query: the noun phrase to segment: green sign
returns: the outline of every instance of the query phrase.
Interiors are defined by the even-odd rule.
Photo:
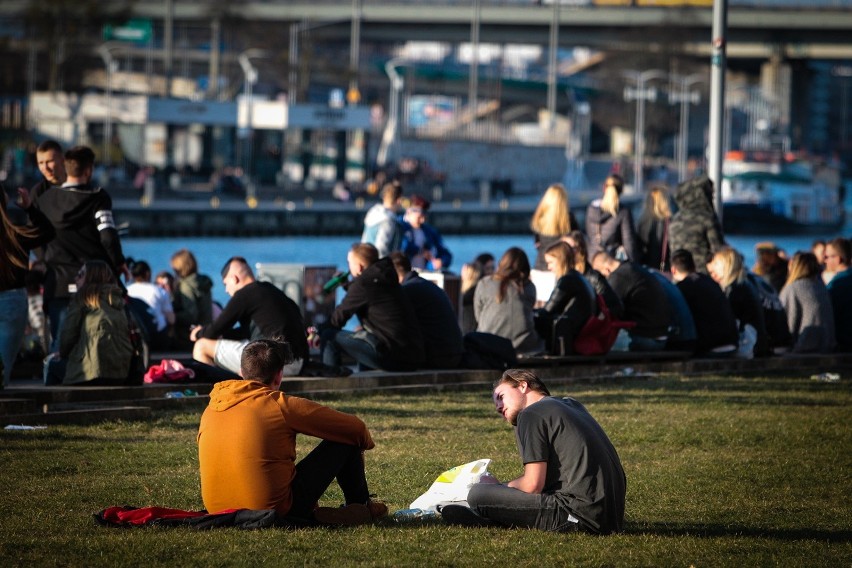
[[[104,40],[123,41],[137,43],[147,43],[151,40],[153,33],[153,26],[151,20],[141,19],[132,19],[121,25],[115,25],[109,24],[104,26],[103,33]]]

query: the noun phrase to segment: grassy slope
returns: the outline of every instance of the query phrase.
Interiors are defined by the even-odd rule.
[[[550,534],[536,531],[452,528],[437,524],[422,526],[375,526],[341,530],[326,529],[242,531],[229,529],[201,532],[184,529],[111,530],[95,526],[90,514],[111,505],[162,506],[201,509],[195,440],[199,413],[164,412],[148,423],[112,423],[89,427],[65,426],[30,432],[0,431],[0,484],[4,517],[0,523],[0,562],[3,566],[242,565],[480,565],[505,564],[525,566],[590,565],[716,566],[721,565],[849,566],[852,562],[852,443],[849,424],[852,380],[829,385],[804,378],[664,377],[623,383],[554,387],[554,394],[576,396],[600,420],[620,454],[628,477],[627,531],[612,537]],[[444,469],[481,457],[493,458],[492,472],[505,481],[521,471],[511,431],[494,413],[488,393],[331,397],[326,404],[363,416],[379,445],[367,457],[371,489],[393,509],[406,507]],[[336,505],[341,494],[332,490],[323,504]],[[300,454],[310,449],[311,440],[301,438]]]

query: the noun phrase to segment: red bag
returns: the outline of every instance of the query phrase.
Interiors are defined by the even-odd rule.
[[[599,313],[590,317],[578,334],[574,341],[573,348],[575,353],[579,355],[604,355],[611,349],[621,329],[629,329],[635,327],[636,322],[618,320],[613,318],[602,296],[598,293],[597,298]]]
[[[195,378],[195,372],[191,369],[184,367],[178,360],[173,360],[163,359],[159,365],[152,365],[144,375],[144,383],[171,383],[187,381]]]

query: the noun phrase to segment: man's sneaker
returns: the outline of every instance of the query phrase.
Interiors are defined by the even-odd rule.
[[[351,504],[339,507],[317,507],[314,511],[314,517],[317,522],[324,525],[345,526],[353,526],[373,523],[374,518],[369,507],[363,504]]]
[[[479,515],[470,508],[465,506],[449,504],[443,506],[439,506],[438,510],[446,523],[452,525],[472,527],[479,527],[498,526],[498,523],[485,518]]]

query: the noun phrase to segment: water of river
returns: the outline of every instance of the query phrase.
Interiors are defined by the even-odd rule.
[[[299,237],[248,238],[242,237],[214,238],[208,237],[186,238],[126,238],[123,242],[125,254],[137,260],[146,260],[151,265],[153,273],[169,269],[169,259],[174,252],[183,247],[191,250],[198,260],[200,272],[207,274],[214,280],[214,299],[224,304],[228,298],[220,282],[219,271],[230,256],[243,256],[251,263],[287,263],[345,267],[347,250],[358,237]],[[485,236],[445,236],[445,245],[453,252],[454,259],[450,270],[458,272],[462,264],[483,252],[489,252],[498,257],[509,247],[518,246],[525,250],[532,260],[536,254],[531,235],[501,235]],[[809,250],[815,236],[728,236],[727,241],[744,255],[749,267],[754,261],[754,244],[763,241],[772,241],[790,254],[800,250]],[[835,235],[826,235],[820,238],[830,238]],[[849,235],[850,231],[846,230],[844,234]]]

